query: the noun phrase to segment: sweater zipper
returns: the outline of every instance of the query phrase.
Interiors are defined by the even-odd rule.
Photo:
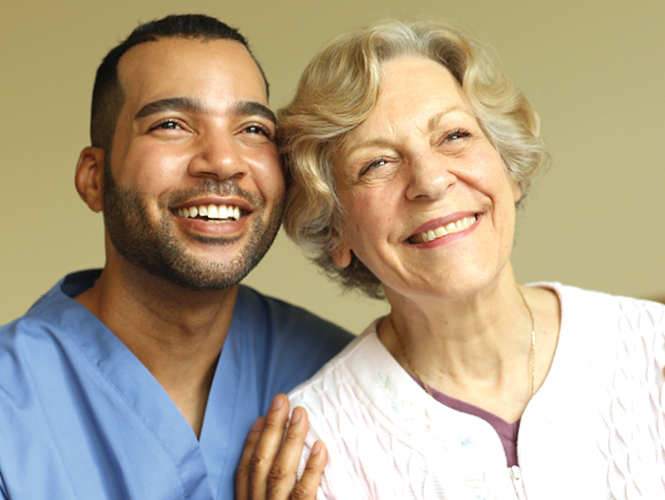
[[[516,494],[516,498],[520,500],[526,500],[526,495],[523,484],[521,474],[520,468],[516,465],[509,468],[510,473],[512,481]]]

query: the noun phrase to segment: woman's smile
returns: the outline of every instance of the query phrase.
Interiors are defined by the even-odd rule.
[[[432,221],[420,227],[416,233],[407,239],[407,242],[412,245],[423,243],[428,243],[439,239],[449,235],[460,233],[472,227],[477,221],[480,214],[476,214],[469,216],[465,216],[449,222],[439,221]]]

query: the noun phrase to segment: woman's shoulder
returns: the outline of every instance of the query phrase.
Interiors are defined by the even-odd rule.
[[[364,332],[355,339],[341,352],[320,369],[314,376],[294,389],[289,395],[292,408],[299,406],[307,411],[309,422],[309,428],[305,443],[305,451],[301,459],[298,473],[299,477],[303,473],[306,462],[305,458],[316,441],[321,440],[325,443],[328,455],[326,469],[319,492],[327,498],[372,497],[367,489],[368,481],[362,475],[363,469],[359,462],[361,458],[357,452],[358,441],[372,432],[368,426],[374,423],[362,417],[368,402],[363,395],[367,390],[363,385],[363,360],[377,350],[379,341],[376,335],[375,321]],[[369,458],[363,452],[362,460]]]
[[[665,305],[647,300],[617,295],[554,283],[537,283],[530,285],[549,288],[557,294],[560,304],[560,327],[555,360],[574,355],[600,363],[605,359],[613,369],[622,364],[616,362],[623,352],[631,352],[631,366],[637,367],[661,357],[661,352],[665,352]],[[640,356],[643,362],[637,361]]]
[[[561,308],[563,314],[588,317],[601,315],[613,318],[620,316],[628,318],[647,316],[655,323],[663,324],[665,320],[665,305],[661,303],[643,299],[619,295],[615,295],[601,291],[585,289],[556,282],[534,282],[526,286],[548,289],[555,293],[559,300]]]
[[[323,399],[330,405],[337,406],[341,401],[342,393],[337,389],[341,386],[348,387],[358,387],[358,371],[362,369],[362,360],[380,347],[380,342],[376,334],[377,319],[371,324],[357,337],[348,344],[343,350],[324,365],[315,375],[292,390],[289,395],[292,406],[300,406],[306,408],[310,414],[320,413],[323,409]]]
[[[665,305],[651,301],[580,288],[559,283],[543,282],[529,284],[528,287],[536,287],[554,292],[559,302],[559,326],[555,349],[555,360],[570,355],[574,352],[590,359],[613,359],[615,351],[622,349],[636,350],[638,345],[650,346],[644,354],[651,357],[659,350],[665,348]]]
[[[372,429],[384,428],[388,432],[398,432],[405,422],[419,421],[422,415],[438,409],[438,404],[432,409],[432,401],[392,356],[377,336],[375,321],[355,340],[327,364],[313,377],[293,390],[289,395],[292,407],[301,406],[307,411],[310,423],[310,436],[325,440],[329,436],[359,436],[367,434],[366,426],[371,425]]]

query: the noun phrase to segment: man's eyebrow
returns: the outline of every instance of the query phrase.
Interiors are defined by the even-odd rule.
[[[134,119],[138,119],[153,114],[168,111],[181,111],[195,113],[204,113],[205,107],[197,100],[185,97],[177,97],[163,99],[149,103],[142,107],[136,114]],[[276,123],[276,117],[273,111],[264,105],[254,101],[242,101],[235,104],[231,109],[231,114],[241,116],[247,116],[256,115]]]
[[[182,111],[196,113],[200,113],[204,111],[204,107],[197,100],[185,97],[178,97],[174,98],[167,98],[151,102],[142,107],[135,115],[134,119],[137,119],[157,113],[168,111]]]
[[[248,116],[255,115],[271,121],[276,124],[276,117],[273,111],[266,106],[255,101],[242,101],[235,104],[231,110],[231,114],[239,116]]]

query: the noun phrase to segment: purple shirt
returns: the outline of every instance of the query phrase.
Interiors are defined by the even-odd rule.
[[[508,467],[518,465],[517,456],[517,439],[520,421],[519,419],[512,424],[485,410],[473,405],[446,395],[430,386],[427,386],[434,399],[448,407],[461,412],[476,416],[484,420],[492,426],[498,435],[505,451]],[[417,383],[422,386],[418,380],[414,378]]]

